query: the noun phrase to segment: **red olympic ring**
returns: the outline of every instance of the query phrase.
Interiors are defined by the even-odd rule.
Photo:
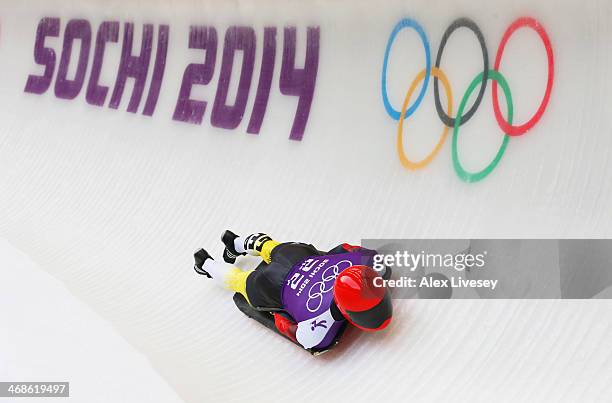
[[[546,32],[537,20],[529,17],[522,17],[513,22],[504,33],[497,52],[494,66],[494,70],[499,71],[499,68],[504,49],[509,39],[516,30],[522,27],[529,27],[536,31],[542,40],[546,50],[548,65],[548,76],[546,89],[544,97],[538,109],[531,119],[521,125],[514,126],[508,123],[503,117],[500,109],[497,90],[499,86],[495,80],[492,87],[493,105],[496,119],[503,132],[510,136],[519,136],[525,133],[533,127],[541,118],[549,102],[554,78],[554,60],[552,48],[550,40]]]

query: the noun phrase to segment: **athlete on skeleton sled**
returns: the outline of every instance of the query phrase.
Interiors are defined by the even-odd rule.
[[[296,242],[278,243],[264,233],[256,233],[243,238],[227,230],[221,238],[225,246],[223,257],[226,263],[216,261],[202,248],[194,254],[196,272],[218,281],[223,286],[235,292],[233,300],[242,312],[314,354],[325,352],[337,344],[344,330],[349,323],[363,330],[376,331],[383,329],[390,323],[392,316],[392,305],[389,292],[385,287],[376,287],[374,279],[378,277],[388,278],[391,272],[388,268],[380,274],[370,266],[376,251],[346,244],[340,245],[327,252],[318,251],[312,245]],[[263,260],[254,270],[243,271],[232,265],[238,256],[247,255],[261,256]]]

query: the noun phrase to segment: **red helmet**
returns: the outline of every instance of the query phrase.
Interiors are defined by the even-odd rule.
[[[364,330],[375,331],[383,329],[390,323],[392,316],[392,305],[390,295],[387,289],[382,286],[382,281],[374,283],[375,278],[382,278],[374,269],[368,266],[357,265],[349,267],[341,272],[335,281],[334,290],[334,299],[341,313],[354,325]]]

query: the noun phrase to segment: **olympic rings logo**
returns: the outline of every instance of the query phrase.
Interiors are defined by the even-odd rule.
[[[311,286],[308,292],[308,299],[306,303],[306,308],[313,313],[318,311],[323,301],[323,294],[327,293],[333,289],[334,283],[340,272],[353,265],[351,261],[347,260],[343,260],[335,264],[326,268],[322,274],[322,279]],[[314,300],[317,306],[313,308],[311,304]],[[346,267],[340,268],[341,265]],[[315,289],[316,286],[319,289]]]
[[[498,48],[493,68],[489,68],[488,52],[484,36],[476,23],[467,18],[458,18],[445,31],[439,46],[434,66],[431,65],[430,45],[426,33],[420,24],[411,18],[403,19],[396,24],[387,42],[382,69],[382,96],[384,106],[389,116],[398,122],[396,147],[400,161],[404,167],[410,170],[418,170],[430,164],[440,150],[446,139],[449,128],[453,128],[452,149],[452,157],[454,169],[459,178],[466,182],[474,182],[482,180],[496,168],[504,153],[511,137],[521,136],[536,125],[543,115],[549,103],[554,79],[554,56],[550,40],[547,33],[538,21],[529,17],[523,17],[514,21],[505,31]],[[536,112],[525,124],[513,125],[513,102],[509,85],[499,69],[504,50],[507,43],[516,30],[523,27],[531,28],[540,36],[546,50],[548,69],[547,82],[544,96]],[[504,135],[502,143],[497,153],[488,165],[480,171],[470,172],[464,168],[458,155],[457,140],[460,127],[471,119],[481,103],[488,81],[492,79],[492,95],[495,118]],[[483,70],[474,78],[460,102],[456,117],[452,119],[452,91],[449,81],[440,66],[444,48],[449,38],[455,30],[462,27],[472,30],[478,41],[483,55]],[[390,50],[398,33],[405,28],[411,28],[418,34],[424,47],[426,66],[416,77],[409,87],[400,112],[391,105],[387,95],[387,69]],[[432,75],[434,79],[434,96],[437,113],[444,126],[443,132],[433,150],[421,161],[410,161],[404,152],[403,135],[404,120],[412,115],[420,106]],[[503,118],[498,99],[498,84],[502,89],[506,98],[507,119]],[[473,105],[466,113],[465,109],[468,100],[480,83],[480,89]],[[446,112],[442,107],[439,91],[439,80],[447,95]],[[408,106],[413,94],[421,80],[423,84],[413,104]]]

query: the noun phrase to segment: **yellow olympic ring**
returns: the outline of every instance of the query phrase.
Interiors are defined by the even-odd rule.
[[[404,152],[403,137],[403,126],[405,115],[410,99],[418,84],[425,78],[426,70],[422,70],[413,81],[406,95],[398,123],[397,138],[397,150],[400,161],[404,167],[410,170],[417,170],[425,167],[431,162],[440,150],[445,141],[449,131],[449,127],[445,125],[439,140],[432,152],[420,161],[410,161]],[[446,93],[447,99],[447,113],[450,117],[452,113],[452,91],[447,76],[439,69],[434,66],[431,70],[431,75],[439,79],[442,83]]]

